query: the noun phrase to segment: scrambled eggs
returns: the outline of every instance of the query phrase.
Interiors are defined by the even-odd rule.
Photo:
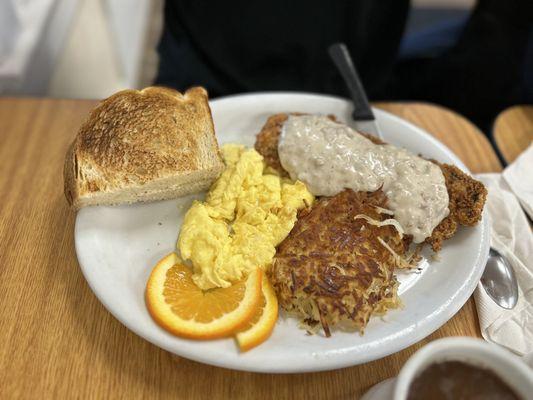
[[[224,145],[221,150],[227,168],[210,189],[205,202],[194,202],[185,217],[178,240],[178,245],[182,258],[192,262],[194,275],[193,280],[203,290],[218,287],[227,287],[244,276],[257,267],[264,269],[269,267],[275,254],[275,248],[289,233],[295,224],[297,211],[313,202],[314,198],[303,183],[298,181],[294,183],[273,174],[266,173],[263,158],[258,152],[240,145]]]

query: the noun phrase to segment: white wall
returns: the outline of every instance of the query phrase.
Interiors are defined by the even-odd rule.
[[[0,5],[0,39],[3,51],[0,57],[0,93],[42,94],[46,92],[49,79],[55,66],[55,61],[62,48],[72,17],[77,5],[77,0],[1,0]]]
[[[157,56],[155,49],[162,28],[162,0],[0,0],[0,94],[16,94],[37,95],[70,98],[103,98],[123,88],[136,88],[150,83],[156,74]]]
[[[78,98],[102,98],[128,86],[120,69],[119,59],[112,39],[110,30],[101,1],[97,0],[80,0],[80,5],[75,16],[65,45],[52,75],[47,94],[53,97]]]
[[[49,87],[48,94],[55,97],[84,98],[103,98],[123,88],[137,88],[146,84],[154,77],[157,64],[155,49],[161,28],[162,2],[153,0],[80,0],[80,6],[63,52],[60,57]]]

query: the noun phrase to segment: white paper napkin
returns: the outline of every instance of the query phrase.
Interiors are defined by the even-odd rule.
[[[509,166],[505,169],[502,175],[504,179],[520,202],[524,210],[528,213],[529,217],[533,219],[533,144],[530,144],[529,148],[525,151]]]
[[[486,206],[491,218],[492,225],[491,238],[491,245],[502,254],[508,258],[515,272],[518,281],[519,291],[519,300],[514,310],[505,310],[496,305],[479,283],[475,293],[475,297],[482,335],[488,341],[501,345],[522,356],[533,352],[533,236],[528,220],[520,205],[533,211],[533,145],[501,174],[481,174],[476,177],[486,185],[489,193]]]

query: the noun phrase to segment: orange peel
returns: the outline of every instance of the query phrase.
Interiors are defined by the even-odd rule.
[[[262,286],[263,272],[259,269],[252,272],[244,279],[226,288],[217,288],[204,291],[197,287],[193,281],[191,269],[180,261],[176,253],[171,253],[158,262],[151,274],[147,283],[145,295],[147,307],[154,320],[162,327],[173,334],[184,337],[196,339],[212,339],[230,336],[252,319],[257,312],[262,296]]]

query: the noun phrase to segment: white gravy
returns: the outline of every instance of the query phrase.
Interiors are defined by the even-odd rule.
[[[433,230],[449,213],[448,205],[449,199],[444,177],[438,166],[404,149],[389,145],[376,145],[349,127],[332,121],[325,116],[305,115],[303,116],[289,116],[282,129],[278,149],[281,164],[294,180],[298,179],[304,182],[313,194],[319,196],[332,196],[347,188],[357,191],[375,191],[381,187],[388,199],[388,208],[394,212],[394,217],[401,225],[405,234],[411,234],[415,243],[420,243],[431,234]]]

